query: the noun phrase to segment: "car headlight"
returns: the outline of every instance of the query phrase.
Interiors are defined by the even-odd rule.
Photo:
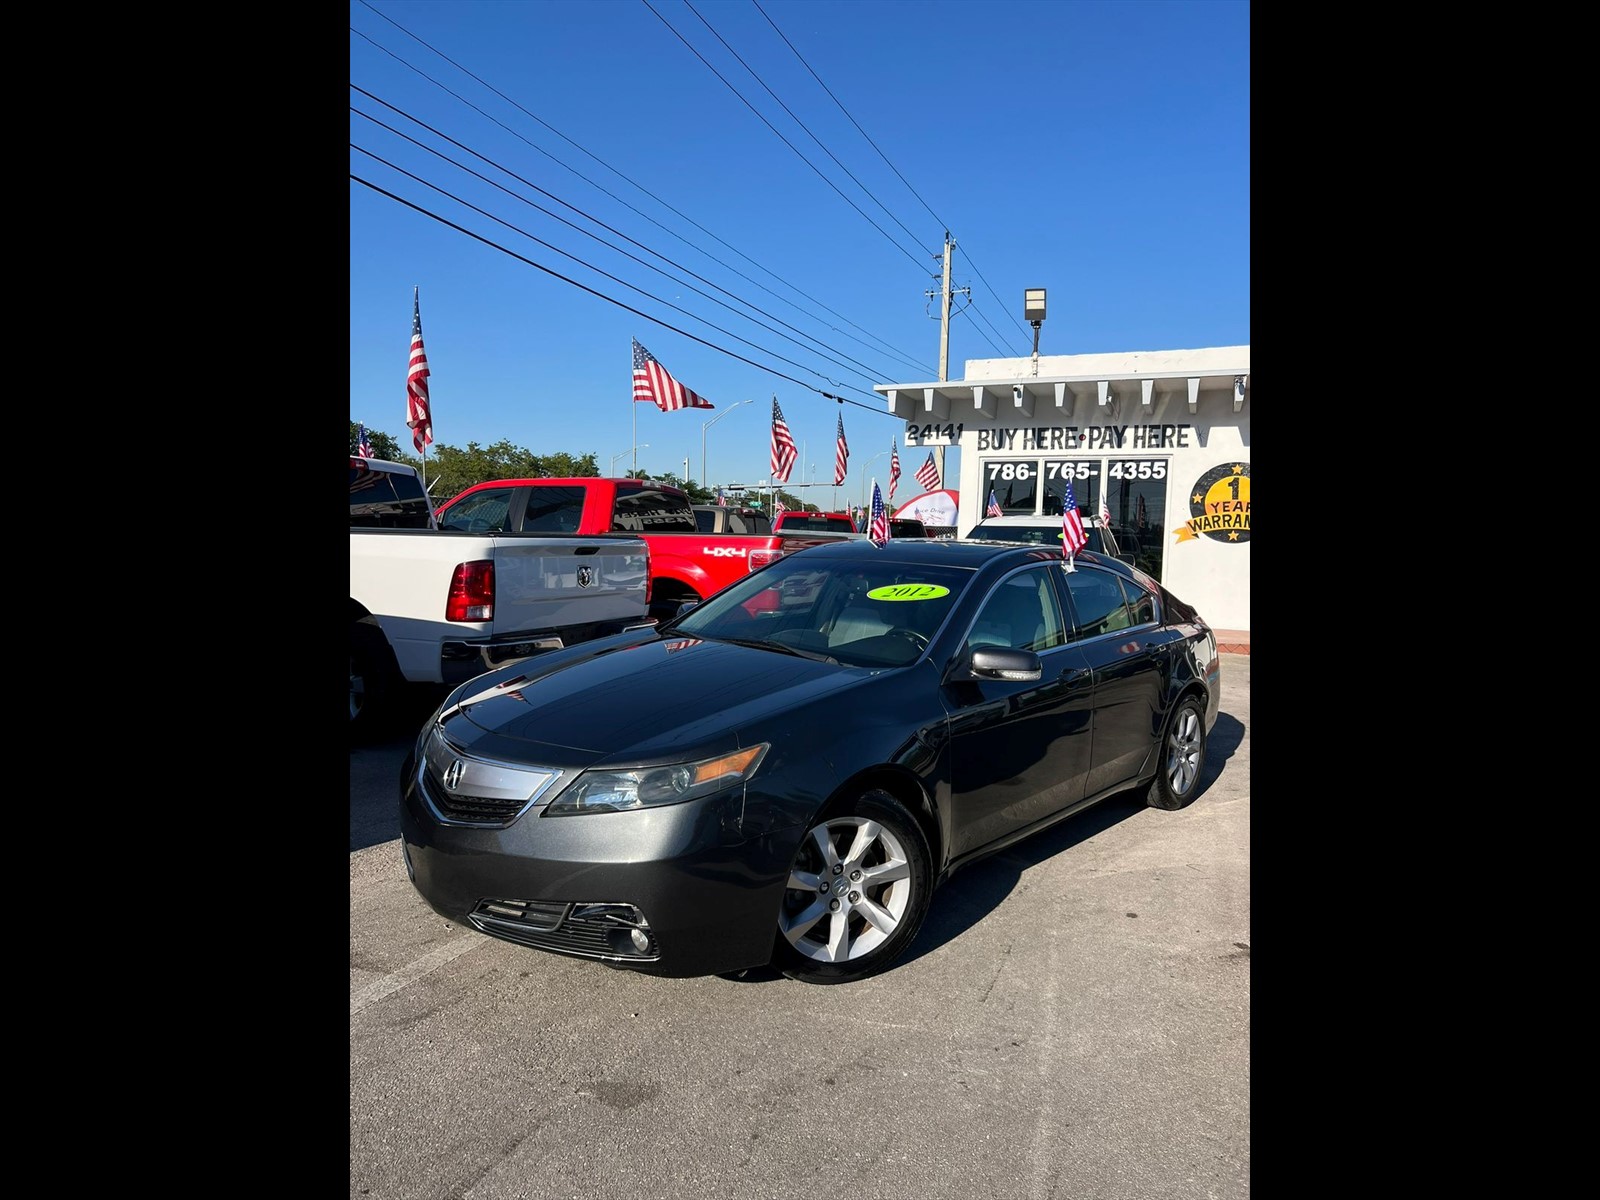
[[[682,803],[742,784],[754,773],[770,744],[763,743],[753,747],[689,763],[649,767],[585,771],[544,808],[547,816],[624,811]]]

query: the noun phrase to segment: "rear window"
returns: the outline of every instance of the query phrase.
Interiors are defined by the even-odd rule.
[[[429,528],[431,524],[431,505],[418,477],[414,474],[374,469],[354,458],[350,470],[350,522],[352,528]]]
[[[781,518],[780,528],[784,530],[798,529],[816,532],[856,532],[853,522],[844,517],[830,517],[819,514],[795,514],[785,513]]]
[[[612,531],[639,533],[698,532],[693,506],[686,495],[646,487],[642,488],[619,488],[613,507]]]
[[[1062,549],[1062,524],[1058,521],[1042,522],[1036,525],[990,525],[981,520],[968,536],[975,539],[1028,543]],[[1099,526],[1090,526],[1085,529],[1088,538],[1086,549],[1096,553],[1108,553]]]

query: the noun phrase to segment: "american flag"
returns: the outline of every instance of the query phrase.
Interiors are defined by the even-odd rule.
[[[770,467],[775,482],[787,483],[798,456],[797,448],[782,413],[775,395],[773,401]]]
[[[927,460],[916,472],[915,477],[918,483],[926,490],[933,490],[939,486],[939,477],[933,454],[930,450]]]
[[[635,338],[632,342],[633,400],[653,402],[662,412],[686,408],[714,408],[713,404],[679,383],[665,369]]]
[[[1111,520],[1107,499],[1103,490],[1100,501],[1099,517],[1103,528],[1109,527]]]
[[[1063,546],[1067,569],[1072,571],[1071,558],[1087,544],[1087,535],[1084,529],[1078,509],[1074,490],[1071,481],[1066,480],[1063,498]]]
[[[836,439],[836,453],[834,485],[841,485],[845,482],[849,452],[846,436],[843,428],[841,412],[838,416]]]
[[[882,495],[876,482],[874,480],[869,529],[869,538],[878,545],[885,545],[889,537],[889,529],[887,513]]]
[[[991,517],[998,517],[1004,514],[993,489],[991,489],[986,510],[986,516]]]
[[[723,488],[718,487],[716,494],[716,502],[718,506],[727,506],[727,495]]]
[[[898,456],[896,440],[892,438],[888,496],[892,502],[895,492],[897,483],[901,473],[900,461]]]
[[[407,383],[407,415],[406,426],[412,430],[414,446],[419,453],[425,453],[425,446],[433,442],[427,378],[431,373],[426,359],[421,328],[418,292],[414,288],[414,311]]]
[[[364,458],[371,458],[375,456],[368,432],[363,423],[359,427],[358,448],[358,455]]]
[[[774,498],[774,515],[780,514],[787,511],[786,505],[780,499]]]

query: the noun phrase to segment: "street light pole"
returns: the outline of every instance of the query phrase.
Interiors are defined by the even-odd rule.
[[[867,461],[863,468],[862,477],[862,507],[865,508],[867,501],[867,484],[871,465],[890,452],[880,452]]]
[[[610,464],[612,477],[615,475],[615,465],[617,460],[631,453],[634,455],[634,470],[637,470],[637,449],[649,448],[649,444],[646,443],[633,446],[626,450],[611,457]]]
[[[747,399],[736,403],[702,424],[702,477],[700,481],[702,487],[709,487],[709,481],[707,477],[706,454],[706,435],[709,427],[739,407],[745,404],[754,403],[753,399]]]

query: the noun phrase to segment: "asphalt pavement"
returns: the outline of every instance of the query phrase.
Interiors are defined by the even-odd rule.
[[[1221,706],[1198,799],[1177,813],[1112,799],[957,875],[936,893],[919,939],[891,971],[855,984],[820,988],[760,970],[742,978],[660,979],[529,950],[460,929],[432,913],[407,881],[399,850],[396,787],[405,736],[352,747],[350,893],[350,1195],[380,1200],[507,1200],[518,1198],[777,1200],[1000,1197],[1033,1200],[1237,1200],[1250,1194],[1250,656],[1223,655]]]

